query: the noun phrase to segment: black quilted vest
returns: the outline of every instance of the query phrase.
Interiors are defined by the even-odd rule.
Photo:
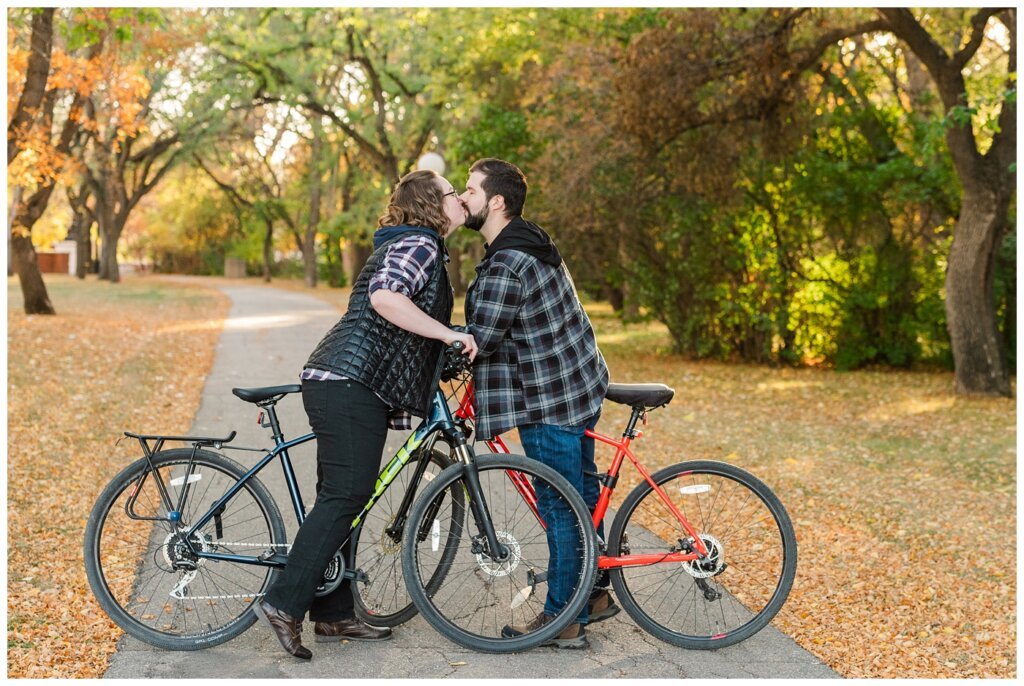
[[[417,416],[425,416],[432,395],[438,383],[438,362],[444,345],[442,341],[425,338],[394,325],[379,315],[371,305],[368,289],[370,280],[380,267],[389,246],[403,236],[399,236],[379,247],[370,256],[355,282],[346,314],[325,336],[310,355],[305,367],[335,372],[367,386],[393,408],[405,410]],[[413,303],[437,321],[449,326],[454,299],[443,259],[445,252],[442,238],[437,237],[440,254],[429,283],[412,298]]]

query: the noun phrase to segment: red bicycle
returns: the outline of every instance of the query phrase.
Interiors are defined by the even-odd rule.
[[[623,462],[627,457],[643,478],[617,510],[605,542],[599,540],[598,570],[607,570],[617,598],[630,616],[649,633],[673,645],[691,649],[715,649],[739,643],[767,625],[783,606],[795,577],[798,547],[792,525],[782,503],[762,481],[735,465],[709,460],[682,462],[650,474],[631,449],[631,443],[642,435],[636,428],[652,410],[670,404],[675,390],[661,384],[610,384],[605,399],[632,407],[630,418],[620,440],[587,429],[586,435],[616,449],[608,472],[597,476],[602,487],[591,516],[596,529],[607,514]],[[468,563],[465,574],[449,573],[441,583],[456,592],[425,591],[421,576],[437,584],[436,562],[430,552],[431,537],[422,534],[438,526],[434,517],[456,477],[457,465],[450,478],[441,473],[413,506],[403,545],[403,565],[408,592],[425,618],[443,634],[464,645],[499,653],[501,647],[476,645],[459,629],[471,616],[484,623],[491,612],[495,621],[537,592],[547,575],[525,554],[527,539],[536,544],[537,534],[517,534],[544,528],[531,481],[513,469],[505,469],[505,485],[490,488],[486,495],[491,512],[500,509],[505,528],[498,535],[514,553],[500,568],[502,594],[494,593],[495,565]],[[472,383],[464,377],[455,418],[468,427],[474,420]],[[511,453],[501,437],[485,443],[494,454]],[[577,588],[570,604],[590,588]]]

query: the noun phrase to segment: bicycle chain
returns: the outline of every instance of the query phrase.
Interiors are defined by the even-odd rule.
[[[211,541],[211,544],[222,546],[258,547],[283,547],[290,548],[292,544],[284,543],[280,544],[262,543],[233,542],[217,541]]]
[[[170,596],[178,600],[209,600],[232,599],[249,599],[261,597],[265,595],[265,593],[257,593],[253,594],[228,595],[210,596],[190,596],[181,597],[172,595]]]

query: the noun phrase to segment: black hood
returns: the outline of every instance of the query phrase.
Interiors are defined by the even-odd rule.
[[[503,229],[493,243],[486,245],[485,260],[490,258],[497,252],[503,250],[517,250],[533,256],[546,263],[558,267],[562,261],[559,251],[546,232],[537,225],[520,217],[516,217],[507,225]]]
[[[405,225],[398,225],[379,228],[374,232],[374,250],[390,240],[406,233],[415,233],[424,234],[443,241],[437,231],[424,227]]]

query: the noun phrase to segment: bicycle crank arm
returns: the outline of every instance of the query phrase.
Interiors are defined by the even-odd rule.
[[[370,580],[367,574],[360,569],[353,570],[349,569],[345,569],[342,575],[343,578],[350,581],[354,581],[365,584],[369,584]]]

